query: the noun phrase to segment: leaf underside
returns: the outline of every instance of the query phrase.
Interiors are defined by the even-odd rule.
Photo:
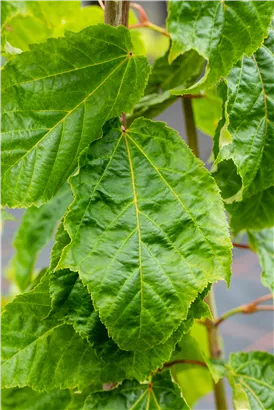
[[[94,140],[100,138],[102,125],[110,118],[119,116],[121,112],[130,112],[143,93],[149,71],[147,58],[133,55],[129,31],[121,26],[117,28],[98,24],[75,34],[67,31],[65,38],[50,39],[45,43],[31,46],[31,51],[20,54],[6,65],[2,73],[2,203],[12,207],[26,207],[32,204],[39,205],[52,197],[75,169],[80,153]]]

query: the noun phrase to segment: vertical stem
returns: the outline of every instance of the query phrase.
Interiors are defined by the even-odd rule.
[[[190,147],[195,155],[195,156],[199,157],[199,153],[198,142],[197,134],[194,117],[192,104],[192,100],[191,99],[182,97],[182,102],[185,121],[188,141],[189,148]]]
[[[182,97],[182,101],[184,116],[186,124],[186,129],[187,133],[188,143],[194,154],[199,158],[199,151],[197,135],[191,99],[185,98]],[[222,354],[220,338],[219,333],[217,327],[214,326],[212,322],[209,322],[207,327],[208,331],[208,338],[211,358],[218,359]],[[217,384],[214,384],[214,393],[216,408],[218,410],[227,410],[228,408],[226,400],[226,395],[224,381],[222,378]],[[209,293],[205,299],[212,313],[214,319],[216,315],[215,301],[213,288]]]
[[[130,1],[115,1],[109,0],[105,2],[105,9],[104,20],[105,24],[108,24],[114,26],[123,25],[127,27],[128,25],[128,18]]]

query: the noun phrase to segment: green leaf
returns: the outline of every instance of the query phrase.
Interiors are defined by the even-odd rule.
[[[123,134],[118,120],[106,129],[104,138],[91,145],[82,158],[80,173],[71,179],[75,201],[65,219],[64,225],[71,238],[71,242],[64,250],[58,269],[68,268],[79,272],[79,276],[90,292],[95,307],[114,341],[124,350],[143,350],[165,342],[187,316],[190,304],[207,285],[219,279],[229,280],[230,268],[231,246],[221,200],[216,185],[201,161],[197,159],[175,131],[166,127],[163,123],[154,123],[148,120],[140,119],[134,121],[130,128]]]
[[[237,192],[241,189],[241,177],[237,173],[237,169],[233,161],[230,159],[228,160],[224,160],[218,164],[217,170],[212,174],[216,181],[221,191],[222,198],[225,200],[229,200],[236,196]]]
[[[196,127],[200,129],[204,133],[212,137],[214,137],[215,132],[222,114],[222,102],[221,98],[217,94],[216,89],[212,89],[208,90],[203,94],[203,98],[192,99],[192,104],[193,108]]]
[[[233,397],[236,410],[237,409],[247,409],[266,410],[274,408],[274,390],[273,386],[274,372],[274,357],[268,353],[264,352],[250,352],[248,353],[235,353],[231,354],[228,366],[228,372],[227,377],[233,389]]]
[[[66,32],[66,38],[50,39],[45,43],[31,46],[31,51],[20,54],[6,65],[2,71],[2,124],[3,128],[2,139],[2,198],[3,204],[20,207],[41,204],[52,197],[75,169],[79,155],[92,141],[100,137],[102,127],[108,119],[117,116],[122,112],[129,112],[142,95],[149,70],[149,66],[145,57],[135,56],[131,52],[132,46],[128,29],[121,26],[117,28],[103,25],[97,25],[86,29],[76,34]]]
[[[37,392],[27,387],[19,389],[18,388],[8,389],[2,389],[1,394],[1,410],[75,410],[83,410],[84,402],[88,394],[66,390],[54,390],[50,392]]]
[[[22,1],[12,2],[5,1],[1,3],[2,14],[3,10],[7,16],[3,21],[1,29],[2,37],[12,45],[24,51],[28,50],[30,44],[39,43],[50,37],[57,37],[64,36],[65,30],[77,32],[91,25],[103,23],[104,17],[103,10],[98,6],[81,7],[81,1],[32,1],[20,2]],[[14,3],[12,8],[4,3]]]
[[[237,167],[238,173],[242,179],[242,193],[243,197],[251,196],[274,185],[274,166],[272,154],[274,150],[274,110],[272,97],[273,91],[273,72],[274,60],[273,56],[274,38],[274,30],[271,30],[268,38],[257,52],[249,58],[244,56],[232,70],[226,79],[227,87],[227,94],[225,98],[225,114],[226,122],[220,131],[221,133],[225,130],[230,134],[232,142],[221,150],[219,156],[219,161],[223,157],[228,158],[232,158]]]
[[[25,290],[31,282],[36,260],[38,255],[42,249],[49,241],[58,222],[64,214],[67,208],[72,201],[72,195],[71,190],[68,184],[66,184],[51,201],[43,205],[39,208],[33,206],[25,211],[21,223],[17,232],[16,233],[13,244],[15,248],[15,253],[9,265],[9,274],[14,277],[20,290]]]
[[[210,87],[227,75],[233,66],[245,54],[249,56],[260,46],[267,32],[273,13],[274,3],[267,1],[209,1],[205,2],[191,1],[171,1],[169,4],[169,14],[167,22],[167,28],[171,36],[172,42],[169,58],[170,63],[180,55],[192,50],[196,51],[208,62],[206,70],[204,75],[197,84],[187,89],[177,89],[171,92],[177,95],[192,93],[196,93],[204,87]]]
[[[274,203],[274,187],[269,188],[269,189],[262,191],[255,195],[245,199],[240,202],[235,202],[231,204],[227,204],[226,207],[227,210],[230,214],[230,225],[235,234],[243,230],[261,230],[265,228],[270,228],[274,226],[274,219],[273,215]]]
[[[87,290],[80,280],[77,273],[66,270],[55,271],[51,273],[50,282],[50,290],[52,301],[52,309],[51,313],[68,324],[73,325],[74,329],[78,333],[90,343],[96,351],[97,355],[102,358],[105,365],[104,369],[105,373],[112,376],[112,380],[119,380],[125,378],[136,379],[142,381],[150,372],[162,367],[164,362],[169,360],[176,344],[184,334],[188,332],[193,323],[193,319],[208,316],[208,306],[202,301],[206,294],[207,290],[197,298],[191,306],[187,319],[183,321],[179,327],[166,342],[148,350],[135,352],[131,351],[122,351],[109,337],[105,327],[101,322],[98,313],[94,311],[93,305],[89,294]],[[66,233],[60,224],[56,237],[56,242],[53,249],[52,260],[60,256],[61,243],[65,244],[64,240]]]
[[[77,388],[81,389],[91,386],[92,391],[103,388],[99,376],[104,364],[98,359],[93,350],[83,339],[75,333],[72,327],[64,324],[51,317],[47,318],[51,308],[51,303],[49,294],[48,275],[46,275],[35,289],[27,293],[18,296],[9,304],[5,306],[2,316],[2,375],[1,380],[3,388],[20,387],[30,386],[39,391],[45,390],[49,391],[55,388]]]
[[[134,381],[126,381],[119,387],[111,391],[100,393],[91,394],[86,400],[84,410],[117,410],[140,409],[152,410],[157,409],[168,410],[172,409],[185,410],[189,408],[180,394],[178,386],[172,382],[169,372],[163,372],[165,373],[155,375],[151,382],[140,384]]]
[[[175,87],[180,86],[187,87],[193,84],[197,79],[201,73],[203,66],[203,60],[195,51],[191,51],[179,57],[170,65],[168,61],[168,52],[163,56],[156,60],[152,68],[152,71],[145,92],[145,96],[135,105],[133,113],[129,118],[129,124],[136,118],[143,116],[147,118],[154,118],[176,101],[177,97],[170,94],[169,89]]]
[[[197,364],[191,364],[183,363],[172,366],[172,375],[174,379],[178,384],[188,405],[192,407],[199,399],[208,393],[213,390],[213,381],[209,369],[206,367],[201,366]],[[194,324],[189,334],[185,335],[179,343],[171,358],[170,362],[177,360],[197,360],[195,361],[205,362],[205,356],[209,357],[209,351],[207,330],[204,325]]]
[[[8,220],[13,221],[14,221],[17,219],[11,214],[6,210],[8,209],[1,208],[1,224],[4,224],[2,223]]]
[[[269,229],[265,229],[261,231],[256,232],[252,231],[248,231],[248,235],[249,243],[250,247],[256,252],[257,252],[262,269],[263,269],[262,274],[262,283],[266,286],[270,288],[273,293],[274,291],[274,278],[273,274],[274,270],[274,227]]]

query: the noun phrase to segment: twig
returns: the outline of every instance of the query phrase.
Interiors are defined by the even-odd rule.
[[[98,0],[98,2],[100,6],[102,9],[103,10],[105,10],[105,6],[102,0]]]
[[[243,249],[250,249],[250,250],[252,249],[248,246],[250,245],[243,244],[233,243],[233,247],[235,247]]]
[[[273,298],[273,294],[269,294],[261,297],[247,304],[245,304],[230,310],[218,318],[213,323],[215,327],[219,326],[223,321],[232,316],[238,314],[252,314],[261,311],[274,311],[274,306],[266,305],[268,306],[258,306],[259,304],[264,302]]]
[[[174,365],[181,364],[186,364],[197,365],[205,367],[207,367],[207,364],[204,362],[196,360],[190,360],[186,359],[184,360],[175,360],[171,362],[164,363],[163,367],[166,368],[168,368]]]
[[[139,4],[132,2],[134,3],[130,3],[130,7],[133,8],[137,9],[139,13],[139,22],[140,23],[129,26],[130,29],[137,28],[149,28],[164,35],[168,37],[170,37],[169,33],[164,29],[163,28],[152,23],[149,19],[143,7]]]

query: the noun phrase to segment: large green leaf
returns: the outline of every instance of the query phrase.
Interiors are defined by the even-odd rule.
[[[157,409],[168,410],[172,409],[177,410],[185,410],[189,408],[180,394],[180,390],[176,384],[172,382],[169,372],[163,372],[165,373],[155,375],[151,382],[140,384],[134,381],[126,381],[120,386],[112,391],[92,394],[86,399],[85,403],[84,410],[119,410],[140,409],[152,410]]]
[[[191,306],[187,319],[183,321],[179,327],[166,342],[148,350],[135,352],[131,351],[122,351],[108,336],[105,326],[101,323],[98,313],[94,311],[91,299],[87,290],[80,280],[77,273],[65,269],[51,273],[50,284],[50,290],[52,301],[52,307],[51,315],[54,315],[68,324],[72,324],[76,332],[80,334],[82,338],[86,338],[96,351],[98,356],[106,363],[104,370],[108,375],[112,375],[114,381],[123,378],[131,378],[142,380],[152,371],[162,367],[163,363],[168,361],[174,349],[176,343],[182,338],[183,334],[187,333],[192,325],[194,318],[199,318],[208,316],[208,306],[202,301],[206,294],[200,295]],[[61,244],[65,245],[67,235],[61,224],[56,235],[56,242],[53,249],[52,260],[56,261],[61,252]]]
[[[167,27],[172,39],[172,46],[169,57],[170,63],[179,55],[185,53],[192,49],[196,50],[208,62],[205,74],[197,84],[187,89],[178,89],[171,92],[175,94],[195,93],[203,87],[209,87],[218,82],[220,78],[225,77],[229,72],[235,63],[246,54],[249,56],[260,46],[267,32],[273,13],[274,3],[267,1],[188,1],[171,1],[169,4],[169,14],[167,22]]]
[[[273,56],[274,44],[274,30],[272,30],[262,46],[256,53],[249,58],[244,56],[232,70],[225,81],[227,84],[227,94],[225,98],[225,110],[224,114],[226,121],[224,125],[218,132],[223,133],[225,129],[230,134],[231,144],[223,146],[218,157],[232,158],[237,167],[238,173],[242,179],[242,197],[251,196],[270,187],[274,184],[274,165],[272,152],[274,152],[274,117],[273,94],[273,74],[274,60]]]
[[[91,293],[93,302],[114,341],[124,350],[148,349],[167,340],[187,315],[190,304],[207,285],[219,279],[230,279],[231,246],[221,200],[214,181],[207,171],[175,131],[162,124],[138,118],[126,132],[122,133],[118,120],[106,129],[104,138],[92,145],[83,156],[81,170],[71,181],[76,199],[65,219],[65,227],[71,238],[71,242],[64,250],[58,269],[68,268],[79,273],[81,279]]]
[[[266,286],[270,288],[273,293],[274,291],[274,274],[273,276],[274,268],[274,227],[269,229],[265,229],[261,231],[256,232],[252,231],[248,231],[249,244],[254,251],[258,253],[259,260],[263,270],[262,273],[262,283]]]
[[[6,388],[32,386],[36,391],[49,390],[56,388],[83,388],[91,386],[94,391],[102,388],[102,381],[99,375],[103,376],[103,363],[97,357],[93,349],[78,335],[74,332],[73,328],[51,317],[47,318],[51,308],[48,284],[48,276],[46,275],[35,289],[27,293],[18,296],[9,304],[5,306],[2,316],[2,357],[2,369],[1,376],[2,387]]]
[[[227,204],[226,208],[230,214],[230,225],[235,234],[243,230],[261,230],[265,228],[270,228],[274,226],[274,217],[273,213],[274,205],[274,187],[269,188],[269,189],[262,191],[255,195],[245,199],[240,202],[235,202],[231,204]]]
[[[69,186],[67,183],[48,203],[43,205],[39,208],[33,206],[26,210],[24,214],[20,225],[13,242],[16,251],[10,263],[9,270],[9,274],[15,278],[17,284],[21,290],[25,290],[29,285],[32,279],[32,275],[36,260],[38,254],[51,238],[54,230],[58,222],[64,214],[68,206],[72,201],[72,194]]]
[[[2,389],[1,394],[1,409],[4,410],[71,410],[79,410],[83,409],[85,399],[87,398],[87,393],[83,393],[66,390],[54,390],[50,392],[37,392],[27,387],[19,389],[18,388],[8,389]]]
[[[235,353],[231,354],[228,366],[228,378],[233,390],[233,398],[235,409],[266,410],[274,409],[274,389],[273,385],[274,375],[274,357],[268,353],[262,352],[250,352],[248,353]]]
[[[129,31],[121,26],[117,28],[103,25],[97,25],[86,29],[76,34],[66,32],[66,38],[50,39],[45,43],[31,46],[31,51],[20,54],[6,65],[2,72],[2,125],[3,129],[2,140],[2,198],[3,204],[20,207],[40,204],[51,198],[75,169],[79,154],[94,140],[101,136],[101,128],[108,119],[129,111],[140,98],[145,86],[149,68],[146,58],[133,55]]]

